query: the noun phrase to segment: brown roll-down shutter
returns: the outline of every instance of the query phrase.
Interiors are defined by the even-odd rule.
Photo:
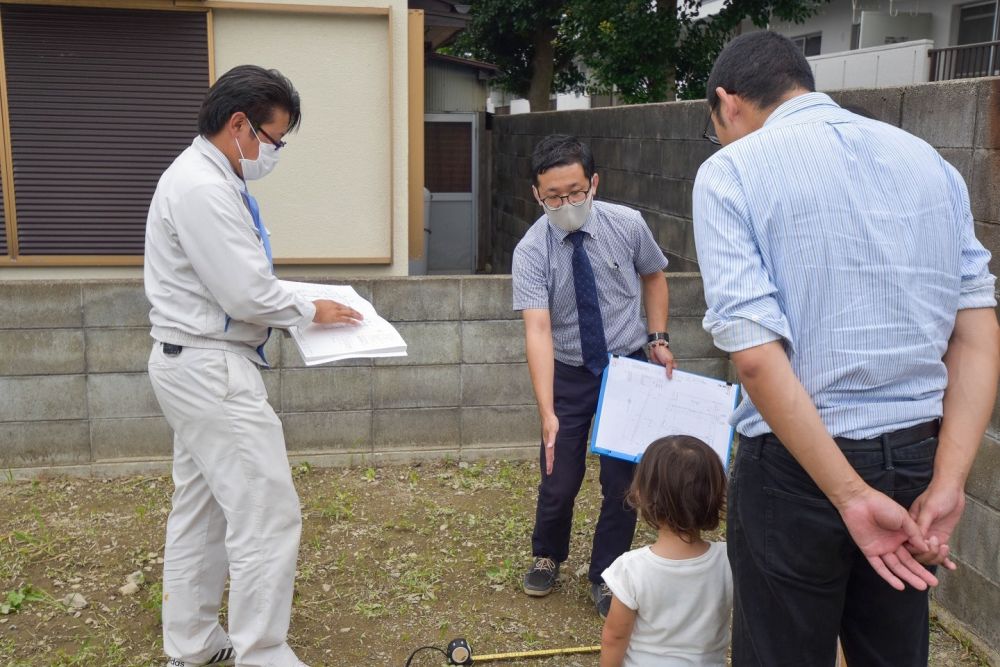
[[[197,134],[197,113],[209,82],[205,13],[12,5],[1,5],[2,24],[7,75],[19,248],[21,255],[142,255],[147,209],[160,174]]]

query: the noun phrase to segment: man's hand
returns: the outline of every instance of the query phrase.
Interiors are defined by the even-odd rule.
[[[923,552],[930,550],[916,523],[903,507],[885,495],[870,487],[865,489],[839,505],[838,509],[853,539],[878,574],[896,589],[902,591],[907,584],[918,590],[925,590],[930,586],[936,586],[938,582],[935,576],[914,559],[907,547]]]
[[[673,355],[668,346],[660,344],[650,346],[649,351],[649,357],[651,361],[665,367],[668,378],[672,378],[672,372],[676,367],[676,363]]]
[[[918,561],[927,565],[942,565],[949,570],[955,570],[957,566],[949,557],[950,549],[948,542],[964,510],[966,501],[964,489],[941,485],[936,486],[933,481],[928,489],[914,501],[909,512],[927,542],[928,550],[922,551],[911,545],[907,547]]]
[[[545,459],[546,475],[551,475],[553,470],[555,455],[555,444],[556,438],[559,428],[559,421],[555,414],[550,414],[542,417],[542,438],[545,450]]]
[[[354,309],[331,300],[320,299],[312,302],[316,308],[316,313],[314,317],[313,322],[321,324],[359,324],[363,319],[363,315]]]

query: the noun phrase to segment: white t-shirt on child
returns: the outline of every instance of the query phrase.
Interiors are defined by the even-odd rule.
[[[709,550],[699,557],[682,560],[674,560],[656,556],[648,546],[625,553],[603,572],[603,579],[617,599],[638,614],[624,661],[624,667],[724,667],[730,638],[730,622],[733,600],[733,583],[725,543],[709,543]]]

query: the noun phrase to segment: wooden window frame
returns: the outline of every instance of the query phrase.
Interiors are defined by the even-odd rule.
[[[216,81],[213,9],[300,14],[385,16],[387,20],[388,73],[390,129],[388,182],[390,188],[389,255],[376,257],[276,258],[275,265],[390,265],[394,262],[395,234],[395,133],[393,129],[396,109],[393,72],[394,68],[392,7],[359,7],[332,5],[260,3],[237,0],[1,0],[5,4],[13,4],[109,9],[125,9],[205,13],[209,79],[210,86]],[[0,255],[0,267],[97,267],[142,266],[143,255],[20,255],[19,251],[7,91],[7,79],[2,27],[0,22],[0,169],[7,241],[7,255]],[[415,112],[422,119],[423,108],[409,111],[411,117]]]

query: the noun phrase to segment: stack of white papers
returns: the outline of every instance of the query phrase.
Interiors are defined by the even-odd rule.
[[[407,345],[395,328],[378,314],[372,304],[357,293],[350,285],[327,285],[281,281],[285,288],[308,300],[328,299],[352,308],[361,313],[364,319],[360,324],[324,325],[313,323],[306,327],[293,327],[288,330],[297,345],[305,365],[310,366],[353,358],[407,356]]]

